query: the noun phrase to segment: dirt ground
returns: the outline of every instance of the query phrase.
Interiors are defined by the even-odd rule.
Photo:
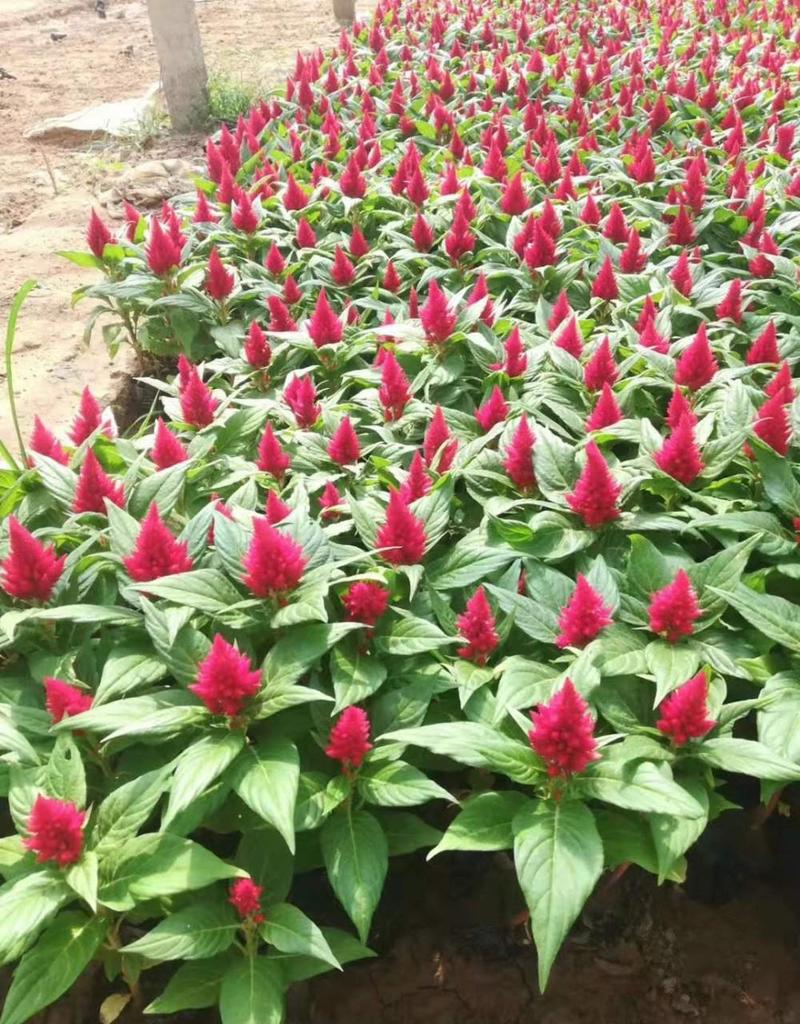
[[[33,277],[41,286],[27,301],[18,326],[14,371],[15,394],[25,436],[37,412],[55,430],[63,433],[73,415],[80,392],[87,382],[104,402],[115,398],[131,365],[124,350],[111,364],[98,334],[87,351],[81,341],[89,304],[70,308],[71,291],[92,281],[93,272],[77,268],[56,255],[57,250],[81,249],[89,210],[126,170],[154,158],[178,157],[193,161],[202,157],[202,137],[178,139],[162,132],[145,143],[139,132],[123,142],[97,140],[82,144],[26,141],[23,132],[44,118],[69,114],[93,104],[139,96],[160,76],[151,38],[145,0],[105,0],[106,19],[99,18],[94,0],[0,0],[0,149],[3,158],[0,179],[0,328],[4,331],[9,304],[19,285]],[[333,45],[338,35],[329,0],[199,0],[197,10],[209,68],[251,82],[276,84],[293,65],[296,49]],[[0,373],[0,438],[16,451],[4,376]]]

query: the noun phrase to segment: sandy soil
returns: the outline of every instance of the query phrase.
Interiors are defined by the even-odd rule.
[[[159,77],[158,64],[150,35],[145,0],[106,0],[107,19],[97,17],[94,0],[0,0],[0,65],[12,78],[0,77],[0,133],[4,169],[0,179],[0,327],[4,327],[10,299],[23,281],[34,277],[42,286],[27,301],[18,328],[14,369],[15,395],[25,435],[38,412],[52,428],[62,432],[71,420],[80,391],[87,382],[105,402],[114,398],[131,365],[124,351],[112,365],[98,336],[87,351],[82,344],[83,326],[89,304],[70,309],[71,291],[92,280],[92,272],[78,269],[55,255],[58,250],[81,248],[89,209],[127,168],[156,157],[198,158],[202,140],[158,136],[143,147],[141,138],[121,142],[95,141],[77,147],[62,143],[39,144],[23,139],[23,131],[44,118],[69,114],[88,105],[138,96]],[[200,0],[197,9],[209,68],[269,85],[278,82],[294,62],[296,49],[332,45],[338,35],[329,0]],[[4,377],[0,373],[0,438],[16,450]]]

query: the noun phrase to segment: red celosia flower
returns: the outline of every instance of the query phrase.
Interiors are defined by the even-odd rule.
[[[46,696],[45,701],[47,710],[51,717],[53,723],[59,723],[63,718],[74,716],[90,709],[92,705],[92,696],[63,680],[52,677],[45,677],[44,682]]]
[[[282,197],[283,206],[287,211],[291,212],[303,209],[308,205],[309,197],[297,182],[290,171],[287,175],[287,184]]]
[[[504,350],[505,358],[503,363],[492,369],[501,369],[510,377],[520,377],[526,372],[528,362],[520,334],[519,328],[515,326],[504,343]]]
[[[258,598],[270,598],[279,597],[295,589],[301,580],[308,561],[301,546],[290,537],[278,530],[265,519],[257,518],[253,520],[253,536],[243,560],[245,572],[243,583]]]
[[[699,448],[694,433],[694,423],[692,418],[684,416],[672,430],[671,434],[663,443],[661,447],[654,455],[654,461],[662,471],[687,486],[692,483],[704,468]]]
[[[83,851],[84,836],[83,832],[86,816],[73,803],[39,795],[35,800],[28,822],[29,837],[24,841],[24,845],[36,854],[36,860],[40,863],[52,862],[63,868],[79,860]]]
[[[789,451],[791,435],[791,423],[784,404],[784,396],[779,392],[765,401],[759,408],[753,430],[758,437],[780,455],[786,455]]]
[[[668,406],[666,418],[667,425],[672,429],[676,428],[683,418],[688,418],[693,425],[698,421],[694,413],[690,404],[679,388],[675,387]]]
[[[332,519],[337,518],[339,513],[334,509],[342,503],[341,496],[336,486],[332,481],[328,481],[326,484],[319,502],[323,519]]]
[[[605,382],[602,387],[600,396],[586,422],[586,428],[589,432],[603,429],[616,423],[624,417],[609,383]]]
[[[221,302],[228,298],[233,290],[235,281],[233,273],[227,270],[221,260],[217,248],[213,247],[210,254],[205,280],[205,290],[212,299]]]
[[[98,215],[94,209],[91,212],[86,238],[91,252],[99,259],[103,258],[105,246],[113,242],[113,237],[110,231]]]
[[[386,351],[381,364],[381,385],[379,391],[379,399],[384,410],[384,417],[389,422],[399,420],[411,396],[408,378],[393,353]]]
[[[709,383],[720,367],[711,350],[706,333],[705,324],[701,324],[692,342],[684,351],[677,361],[674,380],[676,384],[686,386],[693,390],[697,390]]]
[[[381,549],[387,549],[380,552],[382,558],[389,563],[399,565],[407,565],[420,563],[424,556],[427,539],[423,523],[411,511],[398,490],[393,490],[390,494],[385,523],[377,533],[376,546]]]
[[[45,545],[37,539],[12,515],[8,519],[9,548],[7,558],[0,564],[3,573],[2,586],[9,596],[26,601],[48,601],[63,571],[65,556],[57,557],[54,545]]]
[[[605,301],[613,300],[619,297],[619,291],[612,262],[610,256],[606,257],[593,283],[591,292],[592,296]]]
[[[389,590],[377,583],[370,581],[358,581],[350,586],[342,599],[349,620],[363,623],[370,627],[374,627],[379,618],[387,611],[390,598]]]
[[[600,594],[594,589],[583,574],[578,574],[575,588],[568,602],[561,611],[559,618],[560,633],[556,640],[557,647],[583,647],[593,639],[607,626],[612,623],[612,613]]]
[[[529,425],[527,416],[523,414],[514,433],[511,443],[506,451],[503,465],[509,477],[517,488],[524,493],[532,490],[536,487],[536,482],[533,459],[534,437]]]
[[[460,657],[470,660],[479,665],[484,665],[501,640],[495,628],[495,620],[488,602],[483,586],[479,586],[467,603],[465,612],[459,616],[457,622],[459,634],[466,642],[466,646],[459,648],[457,652]]]
[[[253,234],[257,231],[259,224],[259,218],[250,196],[245,192],[239,189],[235,200],[231,206],[231,223],[236,229],[248,234]]]
[[[659,707],[660,717],[656,724],[658,729],[670,738],[674,746],[681,746],[693,739],[701,739],[718,723],[709,716],[708,702],[708,682],[704,671],[700,671],[666,698]]]
[[[342,248],[337,245],[334,254],[334,260],[331,269],[331,276],[335,284],[341,287],[345,287],[354,281],[356,274],[355,267]]]
[[[120,507],[124,507],[125,497],[123,485],[112,480],[104,471],[93,451],[88,449],[77,482],[73,503],[73,511],[80,514],[88,512],[106,514],[105,499]]]
[[[420,252],[427,252],[433,247],[434,237],[433,231],[430,225],[421,213],[418,213],[411,231],[411,237],[415,247]]]
[[[159,471],[165,469],[182,462],[189,458],[189,453],[183,444],[167,426],[162,419],[158,418],[155,425],[154,442],[149,455]]]
[[[148,266],[157,276],[163,277],[167,276],[180,265],[182,256],[182,247],[172,235],[164,229],[158,220],[154,218],[151,225],[150,235],[146,250]]]
[[[427,299],[419,312],[420,318],[427,340],[434,343],[441,343],[447,340],[452,334],[456,326],[457,316],[450,309],[447,298],[434,280],[430,285]]]
[[[742,281],[736,278],[731,281],[725,296],[721,302],[717,305],[715,312],[718,319],[729,319],[738,324],[741,323],[743,314],[742,305]]]
[[[299,426],[309,428],[315,424],[321,413],[321,407],[316,401],[316,391],[311,375],[293,376],[284,388],[283,397],[291,409]]]
[[[583,338],[575,316],[571,316],[565,326],[559,333],[554,343],[556,347],[560,348],[567,352],[577,359],[581,357],[583,349]]]
[[[555,264],[557,260],[556,253],[556,240],[545,230],[540,220],[536,220],[533,225],[530,243],[525,247],[524,256],[526,265],[532,272]]]
[[[523,184],[521,171],[514,176],[504,186],[500,205],[503,212],[511,216],[519,216],[529,208],[529,200]]]
[[[233,906],[241,919],[256,924],[264,923],[265,918],[261,908],[261,901],[264,891],[263,887],[257,884],[249,877],[236,879],[231,885],[228,902]]]
[[[260,471],[269,473],[280,482],[292,461],[281,446],[270,423],[267,423],[264,433],[259,444],[257,466]]]
[[[533,727],[529,732],[529,740],[534,750],[545,762],[550,777],[567,777],[582,771],[599,758],[594,732],[594,723],[585,701],[576,690],[571,680],[567,678],[562,687],[550,700],[531,712]]]
[[[354,705],[344,710],[331,730],[327,747],[325,751],[327,756],[342,763],[342,770],[346,772],[353,768],[359,768],[373,745],[369,741],[370,723],[366,712]]]
[[[270,320],[268,326],[268,330],[276,332],[282,332],[295,331],[298,326],[292,317],[290,312],[281,298],[277,295],[272,295],[267,297],[267,305],[270,311]]]
[[[38,415],[34,419],[34,428],[31,435],[28,446],[30,450],[38,454],[44,455],[63,465],[68,465],[69,459],[68,454],[53,433],[47,428]]]
[[[265,259],[265,267],[272,277],[278,277],[286,270],[286,262],[280,250],[275,242],[272,243]]]
[[[652,594],[648,611],[650,628],[653,633],[663,634],[668,642],[675,643],[683,637],[691,635],[694,631],[694,622],[702,616],[696,595],[686,570],[680,569],[671,583]]]
[[[313,315],[308,321],[306,325],[308,333],[317,348],[341,342],[343,329],[340,318],[336,315],[329,302],[325,289],[322,289],[318,296]]]
[[[357,462],[362,454],[359,441],[349,416],[345,416],[328,444],[327,453],[333,461],[343,466]]]
[[[600,390],[605,383],[612,385],[618,380],[619,372],[611,351],[609,339],[606,335],[584,367],[584,383],[587,388],[592,391]]]
[[[275,491],[269,490],[265,506],[265,512],[267,520],[271,525],[276,525],[288,517],[291,511],[289,507],[278,495]]]
[[[441,406],[437,406],[425,434],[423,448],[426,463],[432,469],[442,474],[450,469],[458,447],[458,440],[452,440]]]
[[[567,495],[567,501],[574,512],[580,516],[589,528],[595,529],[619,517],[617,502],[622,488],[614,479],[596,443],[592,441],[586,446],[586,461],[582,472],[572,492]]]
[[[236,719],[241,714],[246,704],[260,689],[262,680],[261,671],[253,669],[250,659],[220,635],[216,633],[209,654],[199,663],[196,682],[188,687],[205,705],[212,714]]]
[[[683,250],[675,265],[669,274],[669,279],[679,293],[688,298],[691,294],[693,283],[687,250]]]
[[[755,365],[761,363],[779,363],[781,358],[777,343],[777,335],[774,322],[770,319],[764,329],[753,342],[746,355],[746,364]]]
[[[184,422],[199,429],[207,426],[213,422],[214,416],[218,403],[207,384],[200,377],[196,367],[186,361],[183,368],[179,392],[181,411]]]
[[[103,410],[87,385],[82,392],[78,412],[71,427],[69,437],[76,446],[82,444],[103,422]]]
[[[412,459],[407,476],[399,490],[404,501],[409,504],[419,499],[430,491],[432,483],[427,474],[424,462],[421,453],[417,451]]]
[[[161,518],[156,504],[152,502],[141,525],[133,553],[122,560],[131,578],[137,582],[145,582],[155,580],[164,576],[191,571],[194,565],[188,553],[188,543],[179,541],[172,534]]]
[[[250,326],[244,343],[243,352],[246,362],[253,368],[262,370],[267,368],[270,364],[272,356],[271,348],[263,331],[259,324],[254,321]]]
[[[475,414],[476,421],[483,431],[487,432],[496,425],[503,422],[508,417],[509,407],[499,387],[495,385],[489,397],[478,409]]]
[[[794,385],[791,370],[788,363],[783,361],[778,371],[766,387],[765,392],[770,397],[780,395],[784,403],[790,403],[794,400],[795,394]]]

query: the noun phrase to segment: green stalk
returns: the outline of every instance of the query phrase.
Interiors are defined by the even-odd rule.
[[[28,280],[19,289],[12,300],[6,329],[5,348],[5,365],[9,405],[22,459],[24,465],[28,465],[28,458],[19,423],[13,387],[13,378],[12,355],[18,316],[21,308],[26,298],[39,284],[33,280]]]

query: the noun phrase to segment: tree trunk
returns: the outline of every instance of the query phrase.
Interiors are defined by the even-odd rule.
[[[333,0],[333,10],[334,16],[340,24],[348,25],[353,23],[355,19],[355,0]]]
[[[161,76],[168,109],[173,127],[177,132],[188,131],[202,127],[208,118],[207,73],[196,14],[194,0],[147,0],[149,15],[161,69]]]

